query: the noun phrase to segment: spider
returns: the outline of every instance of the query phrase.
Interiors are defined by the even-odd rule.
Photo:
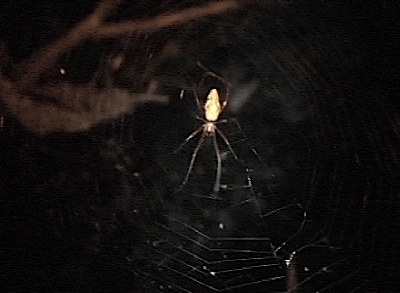
[[[219,192],[221,185],[222,161],[222,156],[217,141],[217,134],[221,137],[236,160],[240,162],[237,156],[223,132],[217,127],[217,124],[226,123],[228,119],[219,120],[218,122],[219,117],[226,107],[228,103],[230,88],[230,84],[224,79],[205,67],[199,62],[197,62],[198,66],[206,71],[199,85],[203,83],[205,78],[209,75],[216,78],[227,85],[226,99],[221,104],[219,94],[217,89],[213,88],[210,90],[203,108],[201,102],[197,94],[197,90],[195,88],[194,92],[197,105],[200,111],[204,113],[205,118],[198,116],[195,118],[205,123],[203,123],[200,127],[187,137],[175,152],[177,152],[181,149],[193,138],[201,133],[201,136],[194,151],[186,174],[184,179],[180,185],[178,190],[185,186],[193,169],[198,152],[199,152],[206,137],[211,136],[213,140],[213,143],[217,159],[217,166],[216,177],[213,189],[215,193]]]

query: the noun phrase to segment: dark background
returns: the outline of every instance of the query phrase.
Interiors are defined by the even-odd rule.
[[[226,292],[283,292],[294,270],[298,276],[299,292],[397,292],[399,277],[397,267],[400,195],[399,160],[400,119],[398,93],[398,4],[394,1],[372,1],[362,4],[310,1],[304,3],[271,5],[259,1],[240,10],[180,28],[167,29],[151,35],[140,35],[120,40],[85,44],[60,59],[59,65],[68,69],[68,82],[89,82],[105,55],[123,51],[128,62],[115,78],[121,86],[140,92],[143,82],[139,72],[148,66],[146,49],[156,55],[167,42],[174,41],[184,45],[181,56],[164,61],[155,71],[152,77],[160,82],[160,92],[171,95],[169,106],[145,106],[129,116],[81,134],[55,134],[43,138],[27,132],[5,112],[5,124],[1,131],[1,280],[2,291]],[[200,80],[203,71],[196,66],[197,59],[228,80],[236,79],[239,87],[257,79],[258,86],[251,98],[237,114],[227,109],[225,118],[237,117],[243,131],[230,122],[220,126],[250,171],[233,160],[221,141],[221,149],[229,155],[224,161],[223,183],[231,187],[216,198],[210,195],[214,181],[215,157],[213,149],[207,142],[200,152],[188,183],[179,193],[176,188],[184,177],[195,141],[176,154],[173,152],[190,133],[201,124],[195,119],[196,107],[189,85]],[[55,39],[93,9],[91,2],[82,6],[81,1],[56,2],[15,1],[1,4],[1,40],[5,42],[14,61],[23,60],[39,47]],[[114,17],[118,19],[145,19],[163,12],[197,5],[196,1],[166,2],[152,4],[126,2]],[[219,83],[209,78],[199,94],[204,97],[209,87]],[[178,97],[181,87],[187,89],[185,100]],[[285,262],[295,255],[288,270]],[[53,79],[58,68],[48,74]],[[251,180],[253,188],[244,187]]]

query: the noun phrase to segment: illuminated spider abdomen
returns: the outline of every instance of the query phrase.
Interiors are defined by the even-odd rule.
[[[215,122],[218,118],[222,110],[222,107],[219,100],[219,95],[217,90],[216,89],[212,89],[208,95],[207,100],[204,106],[206,120],[208,121]]]

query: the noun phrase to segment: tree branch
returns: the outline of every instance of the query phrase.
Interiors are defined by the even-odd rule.
[[[91,128],[97,125],[120,117],[126,114],[134,111],[136,107],[146,103],[168,103],[168,96],[158,95],[153,93],[154,85],[150,84],[148,93],[138,94],[131,93],[126,90],[113,88],[113,89],[100,90],[84,86],[76,86],[66,83],[46,87],[39,92],[45,97],[52,97],[53,102],[44,103],[37,100],[28,95],[19,92],[13,83],[8,81],[4,78],[0,78],[0,88],[2,100],[6,107],[14,116],[18,118],[22,125],[29,130],[33,131],[40,135],[45,135],[56,132],[63,132],[70,133],[87,131]],[[56,96],[56,102],[61,102],[63,105],[57,105],[53,101]]]
[[[99,39],[115,38],[136,32],[141,32],[152,33],[164,28],[180,25],[190,21],[197,21],[203,17],[223,13],[233,9],[237,9],[239,6],[238,0],[232,0],[220,2],[215,2],[199,7],[188,8],[178,12],[164,14],[153,18],[149,20],[139,21],[130,21],[108,25],[103,23],[107,16],[118,7],[120,0],[104,0],[92,14],[78,24],[66,35],[53,43],[46,46],[33,55],[27,63],[22,64],[18,67],[23,69],[23,72],[18,73],[17,76],[22,76],[19,80],[19,85],[24,88],[32,84],[39,78],[40,74],[51,68],[56,62],[60,56],[85,41],[92,38]]]
[[[93,33],[93,37],[99,39],[110,38],[137,32],[148,33],[152,33],[167,27],[178,26],[193,21],[199,21],[201,18],[222,13],[239,8],[240,5],[238,1],[230,0],[231,1],[215,2],[199,7],[188,8],[179,12],[162,14],[149,20],[141,21],[130,21],[117,24],[105,25]]]
[[[60,39],[44,47],[32,56],[28,62],[24,62],[17,67],[23,72],[17,72],[16,76],[20,76],[18,84],[24,88],[36,82],[42,73],[54,66],[61,55],[69,51],[90,37],[94,31],[101,27],[104,20],[117,8],[121,1],[119,0],[103,0],[94,12],[85,19],[77,24],[70,32]]]
[[[141,32],[151,33],[167,27],[176,26],[192,21],[196,21],[207,16],[223,13],[239,7],[239,0],[230,0],[214,2],[198,7],[189,8],[175,13],[166,13],[148,20],[140,21],[129,21],[117,24],[105,24],[106,19],[119,5],[122,0],[103,0],[92,13],[73,28],[64,36],[34,53],[28,61],[22,62],[13,70],[13,81],[9,80],[0,74],[0,100],[9,112],[13,115],[28,129],[42,135],[57,132],[77,132],[86,131],[102,122],[118,118],[125,114],[133,112],[138,105],[145,103],[168,103],[168,97],[155,94],[157,86],[150,82],[148,92],[141,94],[134,94],[124,90],[115,88],[97,89],[89,85],[81,86],[65,83],[60,83],[53,85],[40,85],[36,82],[44,72],[53,67],[61,56],[85,41],[92,39],[116,38],[126,34]],[[33,96],[40,96],[46,100],[38,100]]]

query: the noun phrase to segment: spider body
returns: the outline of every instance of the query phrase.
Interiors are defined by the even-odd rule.
[[[177,151],[181,149],[183,146],[200,133],[202,133],[198,143],[193,153],[186,176],[178,189],[179,190],[186,184],[192,171],[197,155],[206,137],[211,136],[213,140],[213,143],[217,159],[217,170],[216,177],[213,189],[214,192],[219,192],[221,184],[222,162],[222,156],[217,141],[216,135],[219,134],[231,152],[235,159],[239,161],[228,140],[221,130],[217,126],[218,123],[224,123],[228,120],[218,120],[220,115],[227,106],[229,95],[229,84],[223,79],[214,73],[209,71],[208,70],[205,76],[209,75],[214,76],[228,85],[227,96],[224,102],[221,105],[219,94],[217,89],[211,89],[203,108],[195,90],[195,97],[199,109],[204,111],[204,118],[198,116],[197,119],[204,122],[201,126],[185,139]],[[198,64],[203,68],[203,65]]]
[[[207,100],[204,106],[204,112],[207,122],[212,123],[218,120],[219,116],[224,109],[227,103],[227,101],[226,101],[221,105],[218,92],[217,89],[212,89],[209,93],[207,99]]]

